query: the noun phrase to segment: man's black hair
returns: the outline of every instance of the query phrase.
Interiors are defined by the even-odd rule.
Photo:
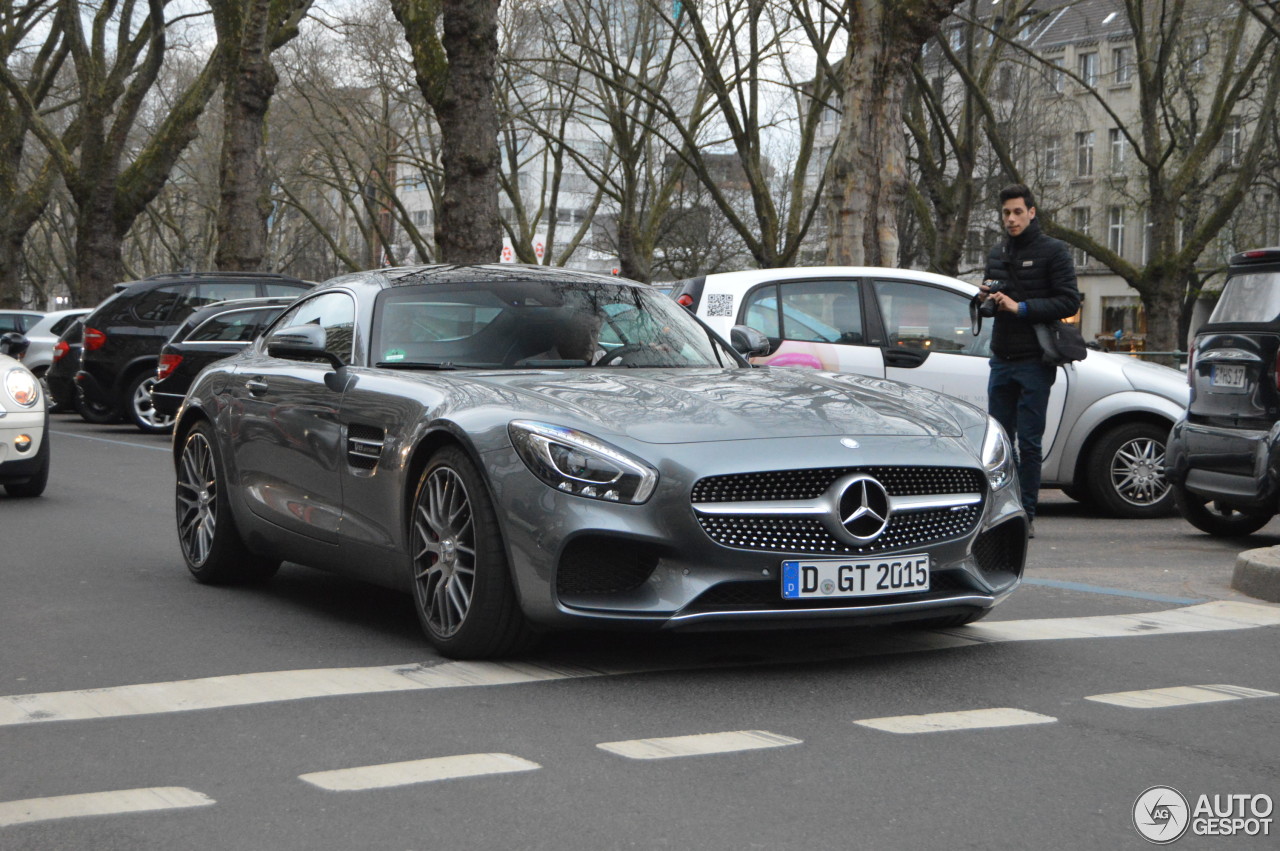
[[[1013,199],[1020,198],[1024,200],[1027,208],[1035,208],[1036,204],[1031,190],[1025,184],[1013,184],[1007,186],[1000,191],[999,196],[999,202],[1001,207],[1007,201]]]

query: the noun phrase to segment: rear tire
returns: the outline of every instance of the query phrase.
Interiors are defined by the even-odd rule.
[[[1087,491],[1098,508],[1110,516],[1129,519],[1146,519],[1167,516],[1173,512],[1174,506],[1172,491],[1163,472],[1165,450],[1169,428],[1145,422],[1131,422],[1118,425],[1105,432],[1095,443],[1085,467]]]
[[[174,417],[162,414],[156,410],[150,394],[151,388],[158,382],[155,373],[143,372],[136,376],[130,383],[124,397],[126,416],[137,428],[145,433],[158,434],[168,433],[173,429]]]
[[[456,659],[475,659],[502,656],[531,641],[533,633],[519,607],[496,515],[483,478],[464,451],[454,445],[439,449],[423,470],[414,496],[408,530],[412,556],[415,611],[429,640],[442,655]]]
[[[51,461],[50,432],[48,426],[48,418],[46,417],[40,448],[37,453],[37,457],[41,459],[41,464],[37,473],[25,481],[6,484],[4,488],[10,497],[25,498],[38,497],[46,490]]]
[[[1257,531],[1273,519],[1274,513],[1263,509],[1236,509],[1215,500],[1207,499],[1189,491],[1183,486],[1173,486],[1173,491],[1178,510],[1186,520],[1198,529],[1216,537],[1244,537]]]
[[[114,424],[120,421],[120,417],[115,407],[103,403],[91,401],[85,398],[82,392],[77,391],[74,403],[74,408],[84,421],[93,424]]]
[[[188,568],[197,581],[207,584],[226,584],[263,581],[271,577],[279,568],[279,560],[264,558],[251,553],[240,538],[230,506],[225,471],[212,426],[202,421],[186,436],[177,466],[176,517],[180,548]]]

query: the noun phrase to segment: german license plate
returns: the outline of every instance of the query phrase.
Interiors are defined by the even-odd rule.
[[[930,586],[930,560],[927,554],[891,556],[868,560],[841,560],[837,559],[784,561],[782,565],[782,595],[784,599],[800,599],[879,596],[927,591]]]
[[[1211,380],[1211,385],[1216,387],[1235,388],[1244,388],[1246,384],[1245,365],[1214,364],[1212,369]]]

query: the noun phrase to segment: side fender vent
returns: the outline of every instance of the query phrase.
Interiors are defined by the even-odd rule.
[[[348,463],[356,469],[371,470],[376,468],[383,450],[385,439],[384,430],[371,426],[353,423],[348,426],[347,442]]]

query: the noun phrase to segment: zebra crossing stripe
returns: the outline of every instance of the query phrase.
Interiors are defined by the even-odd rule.
[[[1088,696],[1086,700],[1128,708],[1151,709],[1258,698],[1280,696],[1273,692],[1231,685],[1196,685],[1113,693]]]
[[[750,730],[691,735],[674,737],[641,739],[596,744],[598,748],[631,759],[646,760],[718,754],[788,746],[802,744],[801,740],[764,731]]]
[[[391,787],[469,777],[537,770],[541,765],[512,755],[500,753],[484,753],[452,756],[317,772],[302,775],[298,778],[317,787],[331,791],[356,791]]]
[[[901,734],[913,734],[1055,723],[1057,718],[1014,708],[991,708],[917,715],[895,716],[858,720],[853,723],[866,727]]]
[[[130,813],[207,806],[216,803],[212,798],[184,787],[155,787],[80,794],[0,802],[0,827],[33,822],[76,817]]]

